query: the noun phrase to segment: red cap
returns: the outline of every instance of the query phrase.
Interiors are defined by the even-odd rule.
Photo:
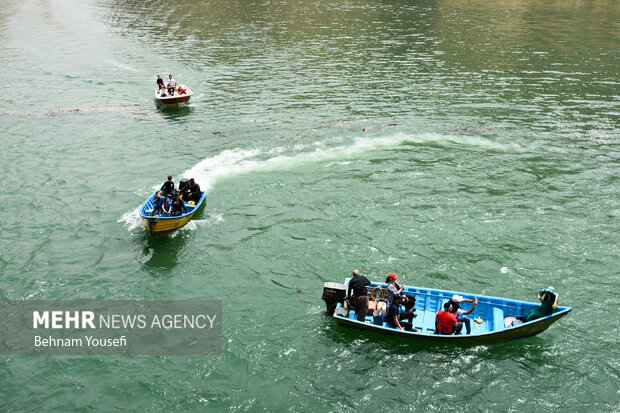
[[[394,273],[390,273],[388,276],[388,278],[395,280],[399,279],[397,278],[399,277],[394,274]]]

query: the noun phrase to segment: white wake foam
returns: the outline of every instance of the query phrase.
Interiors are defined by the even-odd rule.
[[[242,174],[250,172],[292,168],[302,163],[332,161],[350,162],[351,158],[358,154],[382,148],[390,148],[406,142],[427,142],[453,144],[460,144],[466,146],[476,146],[508,151],[520,151],[524,149],[511,144],[506,145],[481,137],[475,137],[452,135],[445,135],[433,133],[427,134],[410,134],[399,133],[381,137],[369,137],[365,136],[347,140],[339,137],[327,141],[296,145],[292,147],[283,147],[260,149],[236,149],[226,150],[218,154],[203,160],[181,174],[181,178],[194,178],[199,184],[202,190],[210,192],[219,179]],[[141,226],[138,207],[123,214],[119,221],[124,223],[128,230],[133,230]],[[157,189],[157,184],[152,189]]]

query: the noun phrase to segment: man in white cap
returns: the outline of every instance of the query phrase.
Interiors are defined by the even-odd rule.
[[[477,305],[477,298],[471,299],[467,299],[455,293],[449,302],[452,304],[452,311],[456,316],[458,322],[462,322],[465,326],[467,335],[471,333],[471,320],[467,316],[474,310]],[[464,302],[470,302],[474,304],[470,309],[466,311],[460,308],[460,304]]]

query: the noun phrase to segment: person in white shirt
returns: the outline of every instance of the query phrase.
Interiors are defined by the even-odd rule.
[[[459,295],[454,295],[449,301],[452,305],[452,311],[457,317],[457,321],[465,324],[467,334],[471,334],[471,320],[467,316],[474,310],[478,303],[477,298],[471,299],[466,299]],[[460,308],[461,303],[468,302],[473,303],[473,305],[470,309],[466,311]]]
[[[168,89],[168,93],[172,96],[174,93],[176,86],[176,82],[173,78],[172,75],[169,75],[169,79],[167,85]]]

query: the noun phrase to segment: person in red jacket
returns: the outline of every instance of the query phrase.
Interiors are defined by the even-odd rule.
[[[458,335],[461,331],[463,326],[463,322],[458,322],[456,315],[452,311],[452,305],[450,301],[449,301],[444,304],[444,310],[437,313],[435,323],[435,334],[449,335],[453,334]]]

